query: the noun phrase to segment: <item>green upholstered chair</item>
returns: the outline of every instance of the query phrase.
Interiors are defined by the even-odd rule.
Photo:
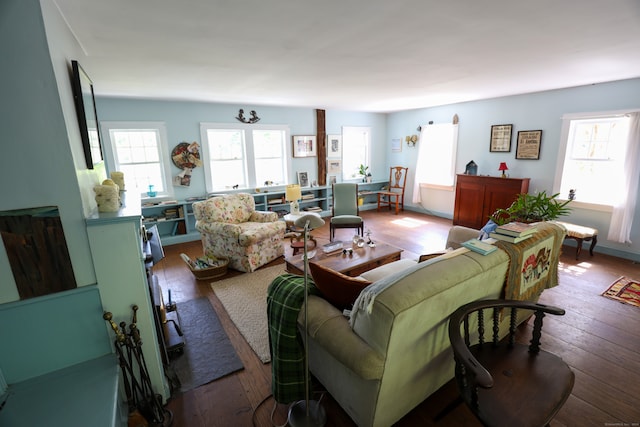
[[[364,223],[363,219],[359,216],[358,197],[358,183],[337,183],[332,185],[332,217],[330,221],[330,241],[333,241],[336,228],[356,228],[359,235],[363,236]]]

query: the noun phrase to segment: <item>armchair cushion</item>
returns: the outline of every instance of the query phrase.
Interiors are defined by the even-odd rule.
[[[338,215],[340,216],[335,216],[331,218],[331,223],[334,224],[355,224],[360,223],[363,221],[361,217],[356,215]]]
[[[310,262],[309,267],[315,285],[320,291],[324,298],[340,310],[351,307],[362,290],[373,282],[360,278],[353,278],[327,268],[318,264]]]

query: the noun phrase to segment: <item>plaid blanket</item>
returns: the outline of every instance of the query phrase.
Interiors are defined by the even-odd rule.
[[[267,296],[267,307],[269,342],[271,354],[272,382],[272,391],[275,401],[285,404],[305,399],[304,343],[298,333],[297,322],[297,317],[304,303],[304,277],[290,274],[284,274],[275,278],[269,286]],[[310,277],[309,279],[309,294],[319,294]]]

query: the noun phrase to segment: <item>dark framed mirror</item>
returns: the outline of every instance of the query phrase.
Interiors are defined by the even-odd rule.
[[[98,164],[103,161],[102,147],[100,135],[92,81],[76,60],[72,60],[72,85],[75,105],[79,123],[80,131],[87,168],[92,169]]]

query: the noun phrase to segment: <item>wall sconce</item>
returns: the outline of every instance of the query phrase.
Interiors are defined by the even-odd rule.
[[[418,140],[418,136],[416,135],[412,135],[410,136],[406,136],[405,140],[406,140],[408,146],[413,146],[414,148]]]
[[[505,162],[501,162],[498,170],[502,172],[501,178],[507,178],[507,176],[505,173],[506,170],[508,170],[508,168]]]

